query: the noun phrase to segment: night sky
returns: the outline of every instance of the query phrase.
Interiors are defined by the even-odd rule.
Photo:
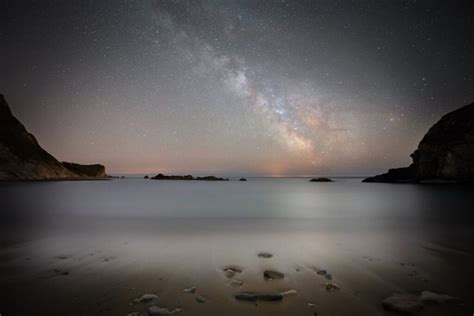
[[[105,164],[109,173],[155,173],[288,176],[317,175],[368,175],[410,163],[409,156],[429,127],[445,113],[474,101],[474,2],[470,1],[223,1],[12,1],[0,3],[0,92],[5,95],[14,113],[37,138],[42,146],[61,160]]]

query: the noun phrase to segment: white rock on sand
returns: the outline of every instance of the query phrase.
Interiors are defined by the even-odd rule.
[[[293,289],[291,290],[290,290],[280,293],[282,296],[291,295],[296,295],[297,293],[297,291]]]

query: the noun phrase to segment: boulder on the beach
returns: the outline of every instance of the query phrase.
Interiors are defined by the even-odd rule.
[[[273,254],[268,252],[260,252],[259,254],[258,252],[258,257],[263,258],[269,258],[273,257]]]
[[[284,278],[284,274],[280,272],[272,270],[265,270],[263,274],[264,274],[264,278],[269,279],[282,279]]]
[[[248,301],[280,301],[283,299],[283,295],[279,293],[266,293],[246,292],[240,292],[242,293],[238,293],[235,295],[235,299],[239,300]]]
[[[396,293],[387,298],[382,301],[382,305],[384,309],[391,311],[408,314],[412,314],[418,312],[423,309],[423,305],[420,302],[418,296],[407,294]]]

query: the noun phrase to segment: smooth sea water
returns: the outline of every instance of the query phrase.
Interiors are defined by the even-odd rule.
[[[303,293],[298,299],[319,299],[327,300],[325,291],[310,274],[314,267],[327,267],[341,287],[346,305],[330,301],[320,308],[329,312],[339,309],[341,316],[355,311],[369,315],[381,314],[380,300],[394,291],[417,293],[427,288],[463,298],[468,308],[473,308],[474,267],[474,188],[466,186],[363,183],[357,178],[336,178],[330,183],[312,183],[306,178],[250,178],[245,182],[234,180],[222,182],[154,180],[128,178],[104,181],[30,182],[0,183],[0,234],[2,245],[0,268],[2,295],[12,296],[28,288],[45,302],[55,300],[37,288],[46,284],[62,292],[65,286],[71,291],[86,289],[95,295],[102,290],[101,284],[106,281],[116,287],[104,289],[122,299],[111,308],[110,314],[126,311],[133,296],[147,291],[148,282],[163,283],[159,273],[163,273],[171,280],[159,290],[164,301],[172,302],[182,295],[183,288],[195,284],[204,284],[214,303],[201,310],[202,314],[220,312],[223,306],[232,306],[231,314],[249,313],[246,306],[236,305],[221,269],[224,265],[235,264],[243,267],[244,289],[275,290],[274,284],[283,289],[293,288]],[[307,315],[301,309],[308,304],[296,299],[274,310],[268,305],[267,314],[292,313]],[[269,283],[257,278],[261,270],[270,267],[284,272],[286,283]],[[66,268],[70,274],[69,279],[82,284],[55,283],[47,274]],[[265,262],[256,256],[259,251],[270,251],[275,257]],[[89,306],[84,314],[95,313],[94,297],[80,307]],[[17,305],[6,305],[10,311],[17,310]],[[48,311],[49,305],[45,303],[44,311]]]

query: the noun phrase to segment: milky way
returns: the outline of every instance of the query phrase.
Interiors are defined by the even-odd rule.
[[[14,112],[37,137],[44,147],[63,160],[105,163],[111,173],[178,173],[244,175],[365,175],[408,163],[410,154],[428,128],[444,113],[473,101],[474,42],[473,5],[468,1],[449,4],[443,1],[283,1],[126,1],[69,3],[61,1],[6,1],[2,15],[1,87]]]

